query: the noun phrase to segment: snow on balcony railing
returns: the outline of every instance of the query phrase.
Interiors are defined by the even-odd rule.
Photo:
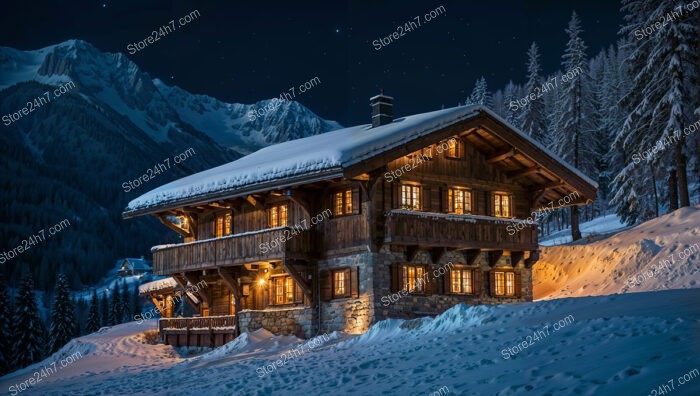
[[[219,240],[223,240],[227,239],[252,235],[274,231],[288,229],[292,229],[292,227],[286,226],[279,227],[269,228],[259,230],[251,231],[229,235],[221,237],[217,237],[199,240],[185,243],[175,244],[166,244],[153,246],[151,249],[151,253],[156,251],[174,247],[178,247],[199,244]]]
[[[492,222],[496,224],[515,224],[536,225],[536,223],[531,221],[512,218],[503,218],[479,215],[465,214],[443,213],[429,212],[415,211],[403,209],[394,209],[386,212],[387,215],[392,215],[396,214],[401,215],[407,215],[425,218],[442,219],[452,221],[466,222],[475,224],[480,220]]]

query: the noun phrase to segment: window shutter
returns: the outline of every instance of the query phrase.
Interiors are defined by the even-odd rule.
[[[441,211],[445,213],[449,212],[448,199],[448,188],[446,187],[440,187],[440,193]]]
[[[350,286],[351,288],[351,280],[350,278],[351,274],[351,270],[348,268],[342,270],[344,273],[344,277],[345,293],[343,297],[347,297],[351,295]]]
[[[351,297],[355,298],[359,297],[359,267],[354,267],[349,270],[350,272],[350,293]]]
[[[424,186],[422,187],[421,188],[421,198],[420,196],[422,210],[427,211],[431,211],[431,192],[430,187]]]
[[[438,288],[438,284],[439,278],[435,278],[430,268],[430,267],[425,266],[427,267],[424,267],[424,275],[427,280],[426,291],[427,293],[432,294],[437,294],[439,293]]]
[[[517,297],[521,297],[522,295],[522,288],[521,273],[517,270],[514,275],[514,280],[515,296]]]
[[[333,287],[333,280],[332,271],[325,271],[321,273],[321,296],[322,300],[327,301],[331,300],[333,296],[332,297]]]
[[[489,294],[492,296],[495,296],[496,287],[495,286],[495,272],[496,271],[492,270],[490,271],[489,272],[490,282],[489,286],[490,286],[489,290]]]
[[[481,287],[483,276],[483,272],[479,269],[475,269],[472,271],[473,287],[473,293],[477,295],[481,295]]]
[[[399,264],[395,263],[391,264],[391,291],[394,292],[398,292],[401,288],[400,275],[400,271]]]
[[[448,294],[452,292],[451,287],[451,273],[452,271],[448,269],[444,275],[443,280],[444,280],[443,284],[444,290],[443,289],[443,294]]]
[[[391,183],[391,187],[393,194],[393,208],[400,209],[402,209],[401,196],[401,184],[398,182],[393,182]]]
[[[352,190],[352,214],[359,214],[360,212],[361,205],[360,192],[359,187],[353,187]]]

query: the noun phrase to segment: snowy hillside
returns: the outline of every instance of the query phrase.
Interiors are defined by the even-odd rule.
[[[273,336],[264,330],[242,336],[221,348],[200,356],[184,357],[170,346],[142,344],[143,332],[156,326],[155,321],[125,324],[74,340],[52,357],[41,363],[3,377],[0,381],[3,390],[21,383],[42,367],[80,352],[80,357],[27,390],[23,394],[60,395],[114,394],[183,395],[225,394],[230,395],[313,395],[380,394],[427,395],[446,388],[450,395],[567,395],[572,394],[599,395],[646,394],[673,380],[676,395],[691,395],[700,393],[700,340],[697,336],[700,323],[699,289],[545,301],[528,304],[470,307],[459,305],[435,318],[409,321],[391,320],[380,322],[363,335],[328,334],[303,342],[291,336]],[[681,385],[678,378],[685,376],[691,380]]]
[[[539,262],[533,267],[534,299],[542,299],[596,295],[604,295],[645,291],[700,287],[700,206],[681,209],[610,236],[590,242],[585,239],[574,244],[544,247]]]

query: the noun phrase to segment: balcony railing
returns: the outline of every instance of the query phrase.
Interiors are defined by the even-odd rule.
[[[214,347],[223,345],[237,336],[238,332],[235,315],[229,315],[225,316],[196,317],[188,318],[163,318],[159,320],[159,335],[165,344],[177,346],[193,346]]]
[[[310,234],[308,230],[303,230],[281,227],[205,240],[181,244],[160,246],[152,248],[154,273],[158,275],[168,275],[187,271],[216,268],[217,266],[236,265],[259,261],[280,260],[287,258],[307,258],[312,250]]]
[[[442,247],[472,249],[484,249],[517,250],[527,251],[536,250],[538,245],[537,225],[522,222],[524,221],[482,216],[446,214],[417,212],[405,210],[393,210],[386,213],[385,234],[385,242],[400,245],[415,245],[429,247]]]

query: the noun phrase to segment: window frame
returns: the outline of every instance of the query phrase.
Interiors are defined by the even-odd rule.
[[[284,227],[288,226],[289,222],[288,218],[289,216],[289,206],[287,202],[283,203],[279,203],[272,205],[268,207],[266,212],[267,218],[268,228],[273,228]],[[285,213],[283,218],[282,213]]]
[[[286,274],[281,274],[277,275],[270,276],[270,297],[269,301],[270,305],[276,306],[297,304],[303,302],[303,294],[301,297],[301,302],[299,298],[301,289],[290,275]],[[278,297],[281,297],[282,302],[278,302]]]
[[[333,215],[337,217],[351,215],[354,213],[353,190],[351,187],[346,189],[338,190],[332,194],[333,210]],[[340,211],[338,210],[340,207]]]
[[[422,210],[422,186],[413,184],[403,183],[402,182],[400,190],[400,201],[401,209],[408,210],[418,211]],[[411,203],[409,205],[406,201],[406,198],[409,198]],[[405,194],[405,190],[406,188],[409,194]]]
[[[454,187],[448,187],[447,191],[448,197],[447,196],[448,204],[448,212],[456,214],[473,214],[473,203],[472,201],[473,197],[472,190],[464,187],[452,186]],[[462,197],[462,204],[463,208],[461,213],[458,213],[455,208],[455,193],[459,193]]]
[[[494,285],[493,296],[498,297],[515,297],[517,294],[516,287],[515,272],[511,270],[504,270],[500,271],[494,271]],[[499,274],[501,278],[500,286],[499,283]]]
[[[213,233],[214,237],[219,238],[231,235],[233,234],[233,223],[232,214],[229,212],[222,212],[214,215],[213,228]]]
[[[513,203],[512,194],[504,192],[492,192],[492,197],[491,201],[492,205],[492,213],[494,217],[503,218],[513,218],[513,213],[512,209]],[[504,207],[508,212],[505,216],[503,213],[504,206],[503,203],[503,197],[507,198],[507,206]],[[496,202],[498,196],[499,203],[497,206]]]
[[[449,294],[471,295],[475,294],[475,286],[474,282],[475,274],[475,270],[472,268],[456,268],[454,269],[450,269],[450,287]],[[464,283],[464,274],[469,274],[469,291],[463,291]],[[454,291],[455,281],[455,273],[459,273],[459,280],[457,283],[461,289],[458,291]]]
[[[343,268],[330,270],[332,283],[331,288],[332,289],[331,294],[331,299],[349,298],[352,296],[351,287],[351,270],[348,266],[348,268]],[[335,283],[339,281],[339,278],[342,278],[343,283],[342,287],[343,293],[338,292],[339,286]],[[341,277],[337,275],[343,275]]]
[[[401,288],[410,293],[416,293],[420,294],[427,293],[427,283],[426,279],[427,269],[425,265],[407,264],[401,264],[399,265]],[[413,270],[413,275],[410,277],[410,270]],[[411,283],[415,286],[412,288],[410,287]]]
[[[447,148],[445,151],[445,158],[453,160],[460,160],[464,159],[464,143],[459,135],[446,140]],[[454,148],[450,144],[450,142],[455,142]],[[453,149],[455,153],[451,153]]]

